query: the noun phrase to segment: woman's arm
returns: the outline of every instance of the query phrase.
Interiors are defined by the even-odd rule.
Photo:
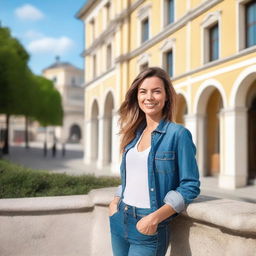
[[[142,218],[137,224],[137,229],[142,233],[147,234],[151,234],[155,233],[158,224],[162,221],[174,214],[183,211],[186,207],[193,199],[197,197],[200,192],[200,188],[199,174],[197,164],[195,157],[196,151],[195,145],[194,145],[192,140],[192,136],[188,129],[183,129],[179,137],[177,148],[177,156],[179,175],[179,184],[176,190],[172,190],[167,193],[164,199],[164,205],[154,212]]]

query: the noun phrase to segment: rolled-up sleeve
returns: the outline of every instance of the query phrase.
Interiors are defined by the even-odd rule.
[[[122,185],[119,185],[116,190],[115,195],[116,196],[121,197],[122,189]]]
[[[178,213],[184,210],[185,206],[185,205],[183,197],[179,192],[172,190],[167,193],[164,199],[164,202],[169,205]]]
[[[177,162],[179,178],[179,184],[176,190],[172,190],[167,193],[164,199],[164,202],[169,205],[178,213],[184,210],[189,203],[199,195],[200,191],[200,185],[198,168],[195,156],[196,154],[196,148],[192,140],[192,136],[189,130],[185,128],[181,133],[178,139],[177,150]]]

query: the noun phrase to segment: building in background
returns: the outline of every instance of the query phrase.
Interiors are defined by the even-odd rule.
[[[53,81],[56,89],[60,92],[62,99],[62,104],[64,113],[63,122],[63,126],[54,128],[50,128],[51,132],[54,130],[54,135],[58,141],[64,143],[64,142],[75,143],[82,142],[83,137],[84,123],[84,96],[83,79],[84,71],[74,66],[67,62],[61,62],[57,56],[56,58],[56,62],[51,65],[43,70],[43,76],[48,79]]]
[[[85,48],[83,52],[85,67],[85,116],[86,124],[84,133],[87,139],[85,143],[85,163],[97,162],[98,167],[111,166],[110,172],[119,174],[119,150],[118,127],[117,122],[118,118],[117,111],[129,86],[140,70],[148,66],[161,66],[169,73],[178,94],[178,110],[176,119],[178,123],[184,124],[192,133],[194,141],[197,147],[197,159],[201,176],[218,176],[219,186],[223,188],[234,188],[244,186],[250,183],[255,183],[256,177],[256,61],[256,0],[113,0],[88,0],[86,4],[79,10],[76,16],[83,21],[85,29]]]

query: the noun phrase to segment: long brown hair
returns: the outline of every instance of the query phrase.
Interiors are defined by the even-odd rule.
[[[129,144],[134,138],[137,130],[142,124],[146,122],[145,114],[140,108],[137,99],[138,88],[146,78],[153,77],[158,77],[163,81],[166,94],[166,101],[163,110],[162,114],[163,114],[162,118],[169,121],[174,121],[175,110],[176,100],[176,94],[171,81],[168,74],[162,69],[158,67],[149,67],[144,70],[137,76],[128,90],[126,94],[124,102],[121,105],[118,111],[120,116],[119,120],[121,140],[120,149],[121,154],[124,150],[125,146]]]

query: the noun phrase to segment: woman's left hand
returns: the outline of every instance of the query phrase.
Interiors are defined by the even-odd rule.
[[[140,233],[147,235],[152,235],[156,233],[157,229],[158,223],[152,214],[149,214],[141,219],[137,222],[136,227]]]

